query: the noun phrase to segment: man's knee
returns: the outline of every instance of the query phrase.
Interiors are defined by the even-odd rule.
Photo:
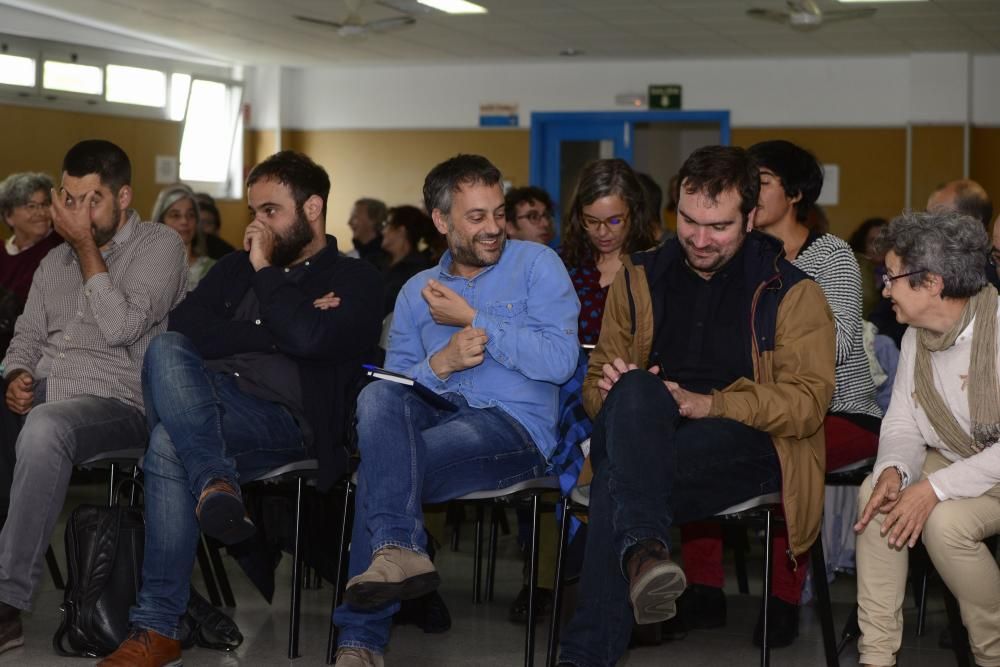
[[[605,402],[604,409],[618,411],[622,409],[629,411],[640,411],[651,403],[655,403],[658,413],[668,417],[677,414],[677,406],[661,379],[648,371],[637,369],[623,374],[610,391]]]
[[[178,355],[188,354],[194,349],[189,338],[179,332],[164,332],[153,339],[148,347],[143,360],[143,372],[144,378],[163,368],[170,368],[176,365]]]
[[[400,409],[403,400],[407,393],[412,393],[408,387],[394,382],[379,380],[366,385],[359,394],[356,407],[359,428],[385,418],[387,413]]]
[[[32,408],[18,437],[16,448],[16,457],[19,461],[38,460],[50,460],[54,457],[62,457],[72,460],[75,451],[73,433],[78,424],[67,413],[65,401],[64,402],[43,403]]]

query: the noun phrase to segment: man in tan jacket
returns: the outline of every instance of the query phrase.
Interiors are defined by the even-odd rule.
[[[832,315],[820,287],[784,259],[781,243],[752,230],[759,189],[759,170],[743,149],[711,145],[694,152],[682,166],[677,237],[652,250],[627,257],[609,292],[599,343],[591,357],[584,389],[584,406],[595,421],[590,453],[594,476],[591,486],[590,519],[579,604],[561,647],[561,665],[596,667],[614,664],[626,649],[633,620],[641,624],[660,622],[676,614],[675,600],[685,589],[684,573],[670,558],[666,545],[671,525],[701,519],[760,494],[781,491],[788,528],[791,558],[806,552],[818,534],[823,504],[824,446],[822,424],[834,389],[835,333]]]

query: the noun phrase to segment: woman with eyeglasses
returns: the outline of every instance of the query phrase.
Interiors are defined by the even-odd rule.
[[[951,210],[906,214],[893,220],[876,241],[885,253],[886,273],[883,290],[900,322],[910,325],[903,338],[891,403],[883,420],[878,455],[873,471],[860,489],[857,550],[859,624],[862,634],[858,646],[862,665],[894,665],[903,630],[902,603],[906,586],[908,549],[922,541],[938,573],[958,602],[976,665],[1000,665],[1000,571],[990,548],[982,542],[1000,531],[1000,316],[997,291],[987,281],[982,261],[991,246],[981,222]]]
[[[199,221],[199,209],[196,195],[187,185],[176,184],[164,189],[159,193],[152,212],[152,221],[165,224],[179,234],[186,247],[188,260],[187,291],[193,291],[199,282],[214,264],[215,260],[208,257],[205,237],[200,230]]]
[[[587,163],[580,175],[564,227],[564,240],[561,253],[580,300],[579,336],[581,344],[597,344],[607,291],[622,264],[621,255],[655,247],[660,230],[651,225],[644,191],[634,171],[623,159],[605,159]]]
[[[15,322],[25,306],[34,273],[39,264],[51,249],[62,242],[62,238],[53,230],[50,211],[53,182],[47,175],[40,173],[15,173],[0,182],[0,217],[12,232],[0,253],[0,357],[4,353],[12,337]]]

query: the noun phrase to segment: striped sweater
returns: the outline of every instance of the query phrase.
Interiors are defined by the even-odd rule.
[[[850,245],[830,233],[818,236],[810,236],[793,263],[816,281],[823,290],[834,316],[836,332],[836,384],[829,412],[863,414],[879,418],[883,415],[876,401],[876,393],[864,349],[860,271]]]

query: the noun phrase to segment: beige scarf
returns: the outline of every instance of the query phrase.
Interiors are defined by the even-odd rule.
[[[967,301],[959,319],[949,331],[939,334],[923,329],[918,330],[914,376],[916,400],[926,413],[933,428],[949,449],[964,458],[970,457],[995,443],[1000,437],[1000,384],[997,373],[997,292],[990,284]],[[970,412],[972,437],[966,434],[944,402],[934,385],[931,353],[947,349],[952,346],[974,317],[974,321],[968,383],[968,400]]]

